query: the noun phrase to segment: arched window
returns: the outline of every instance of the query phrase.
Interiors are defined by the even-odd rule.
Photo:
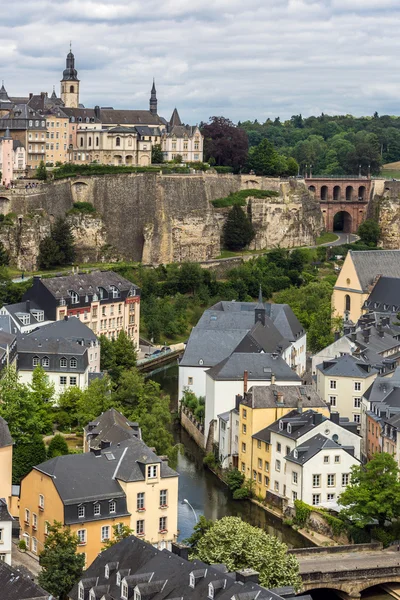
[[[49,367],[49,359],[46,355],[44,358],[43,356],[42,363],[42,367]]]
[[[71,300],[72,304],[78,304],[79,302],[79,295],[73,290],[69,290],[68,292],[71,298]]]
[[[116,146],[120,146],[121,144],[121,139],[122,138],[118,137],[116,139]]]
[[[83,147],[84,143],[83,137],[81,137],[80,140],[80,146]]]
[[[70,87],[70,93],[74,93],[74,87],[72,84]]]
[[[63,356],[60,360],[60,367],[62,368],[66,368],[67,366],[67,359],[64,357]]]
[[[129,137],[128,138],[128,146],[132,146],[133,145],[133,141],[131,136]]]
[[[33,367],[35,367],[39,365],[40,363],[39,357],[38,356],[34,356],[33,359]]]
[[[75,368],[73,369],[77,368],[77,359],[73,357],[73,358],[70,359],[70,368]]]
[[[351,295],[347,294],[345,296],[345,311],[350,311],[351,309],[351,301],[350,296]]]
[[[96,140],[96,146],[99,146],[99,138],[97,135]]]
[[[88,146],[90,147],[92,144],[92,140],[90,136],[88,139]]]
[[[113,298],[119,298],[120,296],[120,291],[116,286],[112,285],[111,284],[110,289]]]

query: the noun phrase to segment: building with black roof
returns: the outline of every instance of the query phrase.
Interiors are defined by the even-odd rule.
[[[48,593],[44,589],[34,582],[32,578],[27,576],[23,570],[19,568],[12,567],[4,562],[0,560],[0,585],[1,595],[4,600],[53,600],[53,596]]]
[[[222,600],[283,600],[274,590],[268,590],[258,584],[258,573],[250,568],[234,573],[228,573],[225,565],[208,565],[198,560],[188,561],[187,549],[173,544],[173,551],[155,549],[149,544],[131,535],[99,555],[80,580],[69,593],[69,600],[87,600],[92,597],[110,600],[142,600],[146,599],[159,600],[174,599],[203,600],[207,598]],[[291,594],[287,588],[285,596],[288,600],[294,597],[294,589]]]
[[[114,527],[122,524],[131,528],[139,537],[144,538],[156,546],[169,547],[177,536],[178,474],[169,467],[166,457],[159,457],[136,435],[138,428],[132,423],[131,436],[127,437],[120,427],[107,429],[102,415],[87,427],[87,432],[94,431],[91,427],[103,421],[104,427],[98,429],[99,444],[94,444],[88,452],[56,457],[38,465],[21,481],[20,504],[20,519],[22,535],[31,551],[38,554],[43,546],[48,524],[56,520],[70,527],[80,540],[78,551],[85,554],[87,566],[91,563],[101,550],[105,542],[115,536]]]

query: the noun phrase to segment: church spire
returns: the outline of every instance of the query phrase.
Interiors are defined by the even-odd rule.
[[[4,103],[5,102],[10,102],[7,92],[4,86],[4,79],[2,82],[2,85],[0,89],[0,102]]]
[[[265,319],[266,311],[264,303],[263,304],[262,289],[261,285],[260,283],[259,291],[259,295],[258,302],[255,308],[255,323],[260,322],[265,326]]]
[[[151,91],[150,104],[150,113],[156,115],[157,113],[157,100],[155,82],[155,81],[153,77],[153,83]]]

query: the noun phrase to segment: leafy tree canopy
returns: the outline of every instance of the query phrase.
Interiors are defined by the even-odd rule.
[[[246,132],[242,129],[236,126],[227,118],[220,116],[210,117],[209,123],[201,125],[201,131],[204,137],[204,155],[206,160],[212,157],[212,162],[218,166],[230,166],[238,170],[245,165],[247,159],[248,147],[248,140]]]
[[[226,565],[229,571],[234,571],[246,568],[252,568],[259,572],[261,585],[270,588],[292,586],[298,591],[301,586],[298,562],[295,556],[287,553],[287,546],[275,537],[269,535],[263,530],[253,526],[243,521],[238,517],[224,517],[214,523],[197,543],[195,554],[199,559],[209,564],[222,563]]]
[[[116,339],[110,340],[103,335],[100,336],[101,350],[101,370],[106,370],[109,374],[112,380],[117,383],[122,373],[126,370],[133,368],[136,364],[136,360],[137,356],[133,341],[128,336],[124,330],[121,330]]]
[[[375,518],[383,528],[385,521],[391,521],[400,517],[400,486],[398,465],[393,456],[387,453],[378,453],[365,465],[357,465],[352,467],[350,484],[339,498],[339,502],[344,508],[341,514],[350,518],[354,524],[361,528],[367,526]]]
[[[367,219],[360,225],[357,232],[362,242],[372,246],[376,246],[379,240],[380,236],[380,229],[379,225],[376,221],[371,219]]]
[[[164,159],[163,153],[162,151],[161,144],[156,144],[152,146],[152,155],[151,160],[152,164],[159,164],[163,163]]]
[[[111,539],[106,540],[103,546],[104,550],[108,548],[121,541],[121,540],[130,536],[135,532],[127,526],[122,523],[118,524],[113,526],[113,535]]]
[[[51,440],[47,450],[47,459],[53,458],[58,456],[67,455],[69,451],[67,443],[64,437],[60,434],[56,434]]]
[[[69,527],[65,527],[59,522],[55,522],[48,527],[48,534],[45,541],[44,548],[39,557],[39,563],[42,569],[38,577],[39,584],[50,593],[61,600],[66,600],[69,592],[74,585],[80,578],[82,574],[85,560],[83,553],[77,553],[78,541],[77,535],[72,533]]]

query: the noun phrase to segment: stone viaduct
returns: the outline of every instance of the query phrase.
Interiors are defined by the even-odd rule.
[[[363,552],[363,545],[358,546],[319,548],[312,548],[293,550],[289,552],[296,554],[300,565],[300,573],[303,583],[302,592],[312,592],[312,590],[328,590],[332,591],[345,600],[360,598],[362,593],[372,587],[379,586],[395,597],[399,598],[400,582],[400,553],[394,550],[368,550],[375,544],[367,544]],[[350,551],[343,551],[349,547]]]
[[[373,188],[373,183],[370,177],[360,176],[345,176],[341,177],[337,176],[315,177],[310,176],[305,179],[308,189],[314,194],[316,199],[320,202],[321,209],[324,219],[326,231],[341,230],[346,233],[356,233],[359,225],[366,217],[368,203],[370,199]]]

